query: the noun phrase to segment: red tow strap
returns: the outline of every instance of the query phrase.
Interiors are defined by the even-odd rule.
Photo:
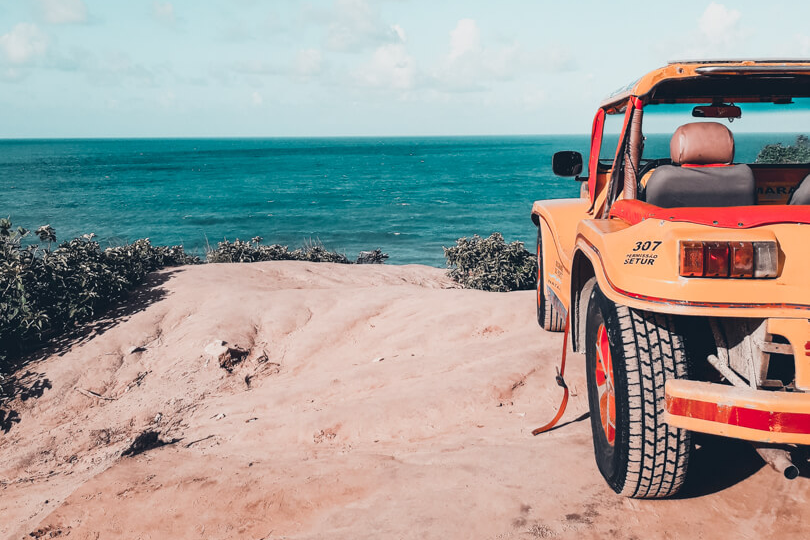
[[[564,414],[569,398],[569,390],[564,380],[564,374],[567,352],[567,343],[569,334],[570,318],[566,318],[566,323],[564,333],[562,358],[561,359],[561,364],[557,371],[556,381],[558,385],[564,389],[562,401],[556,414],[552,420],[547,424],[532,431],[532,435],[537,435],[551,430],[558,422]]]

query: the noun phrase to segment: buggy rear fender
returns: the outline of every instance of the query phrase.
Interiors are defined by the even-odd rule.
[[[589,204],[588,199],[562,199],[534,202],[531,218],[542,234],[543,242],[543,272],[544,292],[560,313],[565,314],[569,311],[570,295],[571,256],[573,252],[577,224],[586,217]]]
[[[740,317],[810,317],[810,291],[806,286],[806,273],[810,265],[810,250],[806,249],[806,225],[782,224],[739,230],[651,219],[632,225],[618,219],[604,220],[586,219],[578,224],[573,253],[570,297],[577,302],[577,287],[582,287],[592,273],[606,297],[616,303],[643,310],[686,315]],[[685,277],[679,275],[679,241],[777,241],[779,253],[779,268],[777,278],[752,279]],[[574,332],[578,333],[578,326],[574,320]],[[575,314],[582,308],[573,305]]]

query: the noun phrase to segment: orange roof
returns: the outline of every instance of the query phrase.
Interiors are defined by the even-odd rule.
[[[810,76],[810,58],[801,60],[711,60],[671,62],[667,65],[652,71],[630,84],[618,90],[603,100],[600,107],[609,111],[623,108],[628,98],[632,96],[643,97],[651,92],[664,82],[686,79],[711,78],[722,76],[758,76],[779,74],[794,75],[799,76],[803,79]]]

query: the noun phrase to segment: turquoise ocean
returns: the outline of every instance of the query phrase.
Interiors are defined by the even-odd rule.
[[[546,135],[536,136],[390,138],[11,140],[0,141],[0,216],[9,216],[15,225],[33,229],[46,223],[55,227],[60,242],[92,231],[103,246],[149,237],[154,244],[181,245],[198,254],[219,241],[263,237],[265,243],[280,243],[295,247],[314,240],[353,258],[359,250],[379,248],[390,255],[389,263],[445,266],[442,247],[454,245],[456,238],[500,231],[508,241],[521,240],[533,251],[536,231],[529,217],[533,200],[579,196],[580,183],[552,175],[551,156],[557,150],[577,150],[587,156],[588,137]],[[737,136],[737,161],[753,161],[764,142],[793,142],[794,134]],[[648,136],[646,155],[668,156],[668,136]]]

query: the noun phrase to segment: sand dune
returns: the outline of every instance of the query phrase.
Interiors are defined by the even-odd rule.
[[[574,396],[560,428],[535,438],[529,432],[552,416],[560,396],[553,375],[562,338],[537,327],[532,292],[498,294],[455,289],[441,270],[419,266],[357,266],[282,262],[245,265],[207,265],[160,272],[113,324],[103,324],[18,373],[19,397],[3,407],[0,441],[0,537],[141,538],[347,538],[802,538],[810,485],[805,477],[789,483],[764,465],[747,445],[705,441],[693,460],[694,475],[683,498],[669,501],[632,501],[617,496],[605,486],[593,462],[581,357],[573,356],[569,370]],[[220,340],[248,351],[247,357],[227,372],[205,349]],[[170,444],[129,457],[121,456],[139,433],[152,430]]]

